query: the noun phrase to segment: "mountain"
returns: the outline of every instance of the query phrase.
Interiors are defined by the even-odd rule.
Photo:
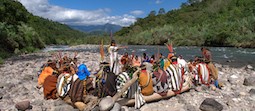
[[[172,41],[175,46],[225,46],[244,47],[255,48],[255,0],[187,0],[187,2],[183,3],[179,9],[174,9],[169,11],[165,13],[165,9],[160,9],[157,15],[156,11],[152,11],[147,17],[143,18],[138,18],[136,22],[132,25],[128,27],[124,27],[119,31],[114,34],[119,43],[138,44],[142,44],[151,45],[158,44],[162,45],[166,42]]]
[[[77,26],[73,25],[70,25],[71,28],[81,31],[90,33],[99,34],[97,33],[101,34],[105,33],[110,34],[112,30],[112,33],[114,33],[120,30],[121,30],[122,27],[121,26],[107,23],[108,24],[100,25],[95,25],[81,26],[75,25]]]
[[[28,12],[22,4],[16,0],[1,0],[0,3],[0,59],[1,63],[1,58],[5,58],[10,56],[11,54],[16,53],[16,54],[32,52],[39,49],[44,48],[45,45],[52,44],[72,44],[77,43],[79,44],[84,43],[89,40],[83,38],[89,36],[86,33],[71,29],[69,26],[40,17],[34,15]]]

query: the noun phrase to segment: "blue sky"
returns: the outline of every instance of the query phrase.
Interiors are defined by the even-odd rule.
[[[116,25],[127,26],[135,22],[138,17],[142,18],[147,16],[151,12],[149,11],[155,10],[157,13],[160,8],[164,8],[167,11],[178,8],[180,7],[181,3],[188,1],[186,0],[19,0],[27,9],[27,10],[35,15],[50,19],[56,21],[66,24],[73,25],[99,25],[107,23],[118,24]]]

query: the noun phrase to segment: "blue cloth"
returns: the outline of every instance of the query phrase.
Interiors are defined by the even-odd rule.
[[[214,85],[217,87],[215,88],[219,88],[218,81],[219,80],[215,80],[214,83]]]
[[[85,80],[90,74],[90,73],[87,68],[85,64],[81,64],[78,68],[78,70],[76,74],[77,74],[79,79],[81,80]]]
[[[141,62],[150,62],[150,60],[148,56],[146,56],[146,58]]]

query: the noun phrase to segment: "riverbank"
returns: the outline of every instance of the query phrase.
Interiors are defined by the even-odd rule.
[[[0,110],[15,110],[15,103],[26,100],[30,101],[30,102],[33,107],[30,111],[41,111],[45,110],[50,111],[63,111],[78,110],[59,99],[55,100],[43,100],[43,94],[42,89],[38,90],[36,87],[37,81],[37,72],[42,64],[46,62],[51,56],[51,52],[38,52],[40,53],[35,53],[9,58],[0,66],[1,77],[0,82]],[[193,89],[180,95],[168,99],[146,104],[140,109],[148,111],[163,110],[173,110],[177,111],[182,110],[190,110],[194,111],[199,110],[200,105],[205,98],[212,98],[219,102],[223,106],[223,110],[227,111],[232,110],[251,110],[255,109],[255,93],[250,90],[255,89],[255,83],[250,83],[254,86],[249,86],[243,85],[245,78],[251,78],[255,79],[255,72],[253,66],[246,66],[238,68],[234,68],[227,65],[215,64],[219,69],[219,75],[220,81],[224,83],[224,87],[220,90],[213,91],[205,87],[200,87],[201,91],[199,93]],[[100,54],[91,52],[80,52],[78,56],[78,61],[86,64],[92,73],[99,69]],[[73,51],[65,51],[62,53],[73,55]]]

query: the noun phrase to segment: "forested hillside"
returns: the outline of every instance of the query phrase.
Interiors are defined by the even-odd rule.
[[[16,54],[32,52],[43,47],[48,44],[61,44],[82,43],[86,41],[87,40],[83,39],[83,38],[87,36],[85,33],[78,31],[72,29],[65,25],[35,16],[34,16],[30,13],[23,7],[21,3],[20,3],[15,0],[1,0],[0,3],[0,60],[1,62],[1,58],[5,58],[10,56],[10,55],[14,53]]]
[[[172,10],[166,13],[164,9],[160,9],[157,14],[157,11],[153,11],[146,17],[137,19],[137,22],[131,26],[123,28],[115,34],[118,37],[114,37],[121,43],[136,44],[146,44],[150,45],[157,44],[162,44],[170,40],[176,45],[189,46],[224,46],[247,47],[255,47],[255,0],[188,0],[187,2],[182,4],[180,9]]]

